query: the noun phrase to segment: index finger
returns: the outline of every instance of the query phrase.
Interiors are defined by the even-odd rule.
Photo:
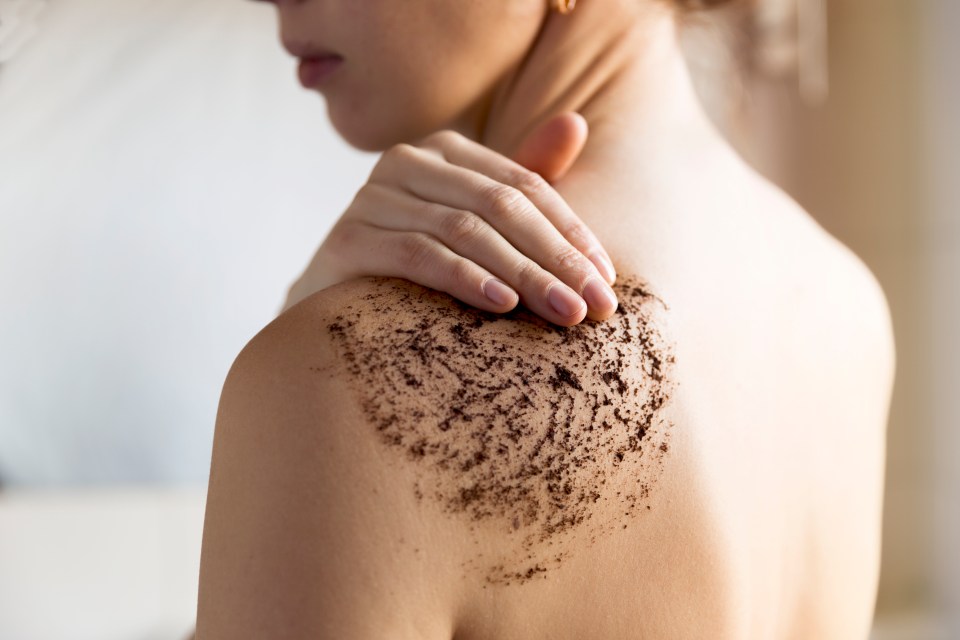
[[[612,286],[617,276],[609,256],[597,237],[576,214],[569,205],[543,177],[483,145],[454,132],[441,131],[423,140],[421,146],[438,152],[449,162],[486,175],[499,182],[519,189],[543,214],[568,242],[594,263],[603,278]]]

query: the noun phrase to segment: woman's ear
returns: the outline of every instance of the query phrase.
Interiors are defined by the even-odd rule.
[[[557,181],[568,171],[584,147],[588,134],[588,126],[586,121],[580,114],[570,111],[553,116],[537,127],[522,141],[512,159],[526,168],[538,173],[550,183]]]

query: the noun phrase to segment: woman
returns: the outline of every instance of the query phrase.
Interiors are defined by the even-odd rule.
[[[746,166],[710,124],[696,100],[675,35],[686,7],[666,0],[494,1],[279,0],[281,39],[301,63],[300,80],[324,94],[331,123],[350,145],[386,153],[290,294],[290,308],[249,342],[228,373],[218,414],[201,565],[197,638],[866,638],[877,585],[885,426],[895,363],[886,299],[868,269],[796,204]]]

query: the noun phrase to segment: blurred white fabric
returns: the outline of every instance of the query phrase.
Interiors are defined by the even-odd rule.
[[[243,345],[278,312],[286,290],[371,170],[377,155],[357,152],[338,139],[328,123],[323,98],[298,86],[294,61],[279,47],[275,11],[271,5],[233,0],[55,0],[37,16],[35,33],[0,70],[0,482],[16,485],[115,483],[202,483],[206,481],[217,401],[228,367]]]

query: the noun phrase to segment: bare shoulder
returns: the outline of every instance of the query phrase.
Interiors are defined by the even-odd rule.
[[[774,222],[778,230],[763,239],[788,267],[784,274],[787,279],[780,287],[794,302],[795,313],[822,327],[828,333],[823,337],[843,343],[852,360],[870,371],[878,384],[890,386],[896,361],[892,317],[887,298],[877,277],[859,255],[817,222],[815,218],[781,190],[763,180],[758,190],[759,215]],[[772,210],[783,215],[770,216]],[[796,291],[802,293],[798,299],[794,297]]]
[[[670,444],[669,422],[663,410],[672,392],[673,351],[667,323],[668,307],[640,278],[625,276],[615,285],[621,305],[616,315],[605,323],[586,322],[569,328],[553,326],[523,309],[500,315],[473,309],[448,296],[400,279],[368,278],[328,294],[338,312],[329,318],[328,328],[337,351],[338,371],[351,387],[352,398],[385,453],[414,471],[413,496],[439,519],[472,529],[476,536],[508,540],[509,554],[466,563],[489,584],[521,583],[541,578],[564,561],[564,538],[598,536],[607,525],[601,514],[615,502],[619,522],[645,509]]]
[[[307,617],[297,632],[337,628],[333,637],[395,636],[450,638],[454,613],[479,587],[545,580],[575,547],[569,541],[596,538],[641,515],[649,506],[665,458],[670,454],[670,423],[664,411],[672,391],[673,350],[667,327],[668,307],[642,280],[622,276],[617,285],[621,307],[611,320],[566,328],[552,325],[522,309],[500,316],[468,307],[449,296],[397,278],[361,278],[325,289],[288,310],[252,339],[234,363],[224,388],[217,422],[201,571],[200,629],[219,612],[241,609],[247,617],[230,621],[231,629],[265,627],[295,613]],[[310,611],[290,611],[293,594],[310,593]],[[417,626],[431,619],[433,637]],[[287,587],[261,598],[279,583]]]
[[[825,230],[817,228],[819,238],[807,261],[807,272],[815,271],[818,305],[837,341],[842,341],[852,362],[861,369],[861,376],[873,383],[875,391],[890,397],[896,363],[896,355],[893,320],[887,297],[876,275],[855,251]]]
[[[424,515],[404,487],[412,481],[402,465],[392,464],[362,426],[363,416],[352,397],[329,328],[333,298],[322,291],[285,312],[252,338],[235,360],[223,387],[217,416],[201,557],[197,636],[205,640],[251,638],[366,638],[401,637],[443,640],[453,637],[452,616],[457,590],[444,553],[428,554],[430,533],[423,528]]]
[[[882,371],[891,373],[895,367],[895,342],[892,316],[886,295],[877,277],[864,261],[847,246],[837,242],[838,262],[846,267],[842,282],[851,312],[851,319],[857,332],[870,343],[871,350],[876,354],[878,363],[883,364]]]

